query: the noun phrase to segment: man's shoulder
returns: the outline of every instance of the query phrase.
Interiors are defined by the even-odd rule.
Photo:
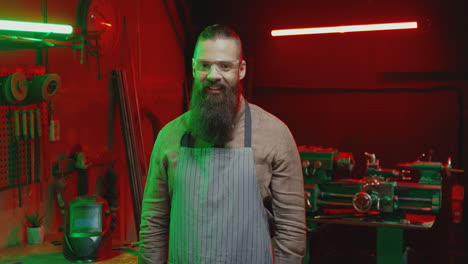
[[[181,135],[186,131],[187,127],[187,120],[188,112],[185,112],[165,125],[160,131],[158,135],[158,138],[162,138],[161,139],[166,141],[169,139],[177,137],[179,135]]]
[[[250,109],[251,107],[252,118],[254,122],[258,122],[262,128],[270,129],[274,129],[276,131],[280,131],[289,130],[289,129],[285,123],[280,119],[271,113],[262,108],[261,107],[251,103],[249,103]]]

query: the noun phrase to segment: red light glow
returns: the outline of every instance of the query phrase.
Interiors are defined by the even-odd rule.
[[[324,27],[306,28],[292,29],[272,30],[271,35],[275,37],[276,36],[303,35],[312,34],[342,33],[351,32],[376,31],[388,30],[409,29],[414,29],[418,28],[418,22],[400,22],[398,23],[385,23],[377,24],[355,25],[342,26]]]
[[[112,24],[104,22],[101,22],[101,24],[109,27],[112,27]]]

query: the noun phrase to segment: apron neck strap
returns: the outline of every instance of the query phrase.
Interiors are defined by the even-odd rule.
[[[181,147],[184,147],[189,148],[193,146],[194,140],[194,139],[190,132],[186,131],[183,135],[180,142]]]
[[[244,133],[245,131],[244,140],[244,147],[249,148],[251,147],[251,126],[252,128],[251,121],[251,114],[249,104],[246,100],[245,102],[245,126]]]
[[[245,101],[245,119],[244,123],[245,127],[244,132],[244,147],[249,148],[251,147],[251,126],[252,128],[251,121],[251,114],[249,105],[247,101]],[[186,148],[193,147],[193,145],[195,140],[194,139],[190,132],[185,132],[182,137],[180,143],[182,147],[188,147]],[[219,146],[214,146],[217,147]]]

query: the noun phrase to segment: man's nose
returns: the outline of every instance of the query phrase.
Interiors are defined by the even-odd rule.
[[[207,78],[212,81],[215,80],[220,80],[222,77],[216,64],[214,64],[210,67]]]

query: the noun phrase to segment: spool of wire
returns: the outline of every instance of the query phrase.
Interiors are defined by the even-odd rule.
[[[22,101],[26,98],[28,91],[27,81],[25,75],[20,72],[16,72],[13,74],[8,76],[0,77],[0,89],[1,103],[4,105],[16,104]]]
[[[51,99],[61,87],[61,79],[59,75],[55,74],[47,74],[38,76],[32,78],[31,82],[29,86],[28,95],[24,103],[27,104],[31,104],[46,101],[50,101]]]

